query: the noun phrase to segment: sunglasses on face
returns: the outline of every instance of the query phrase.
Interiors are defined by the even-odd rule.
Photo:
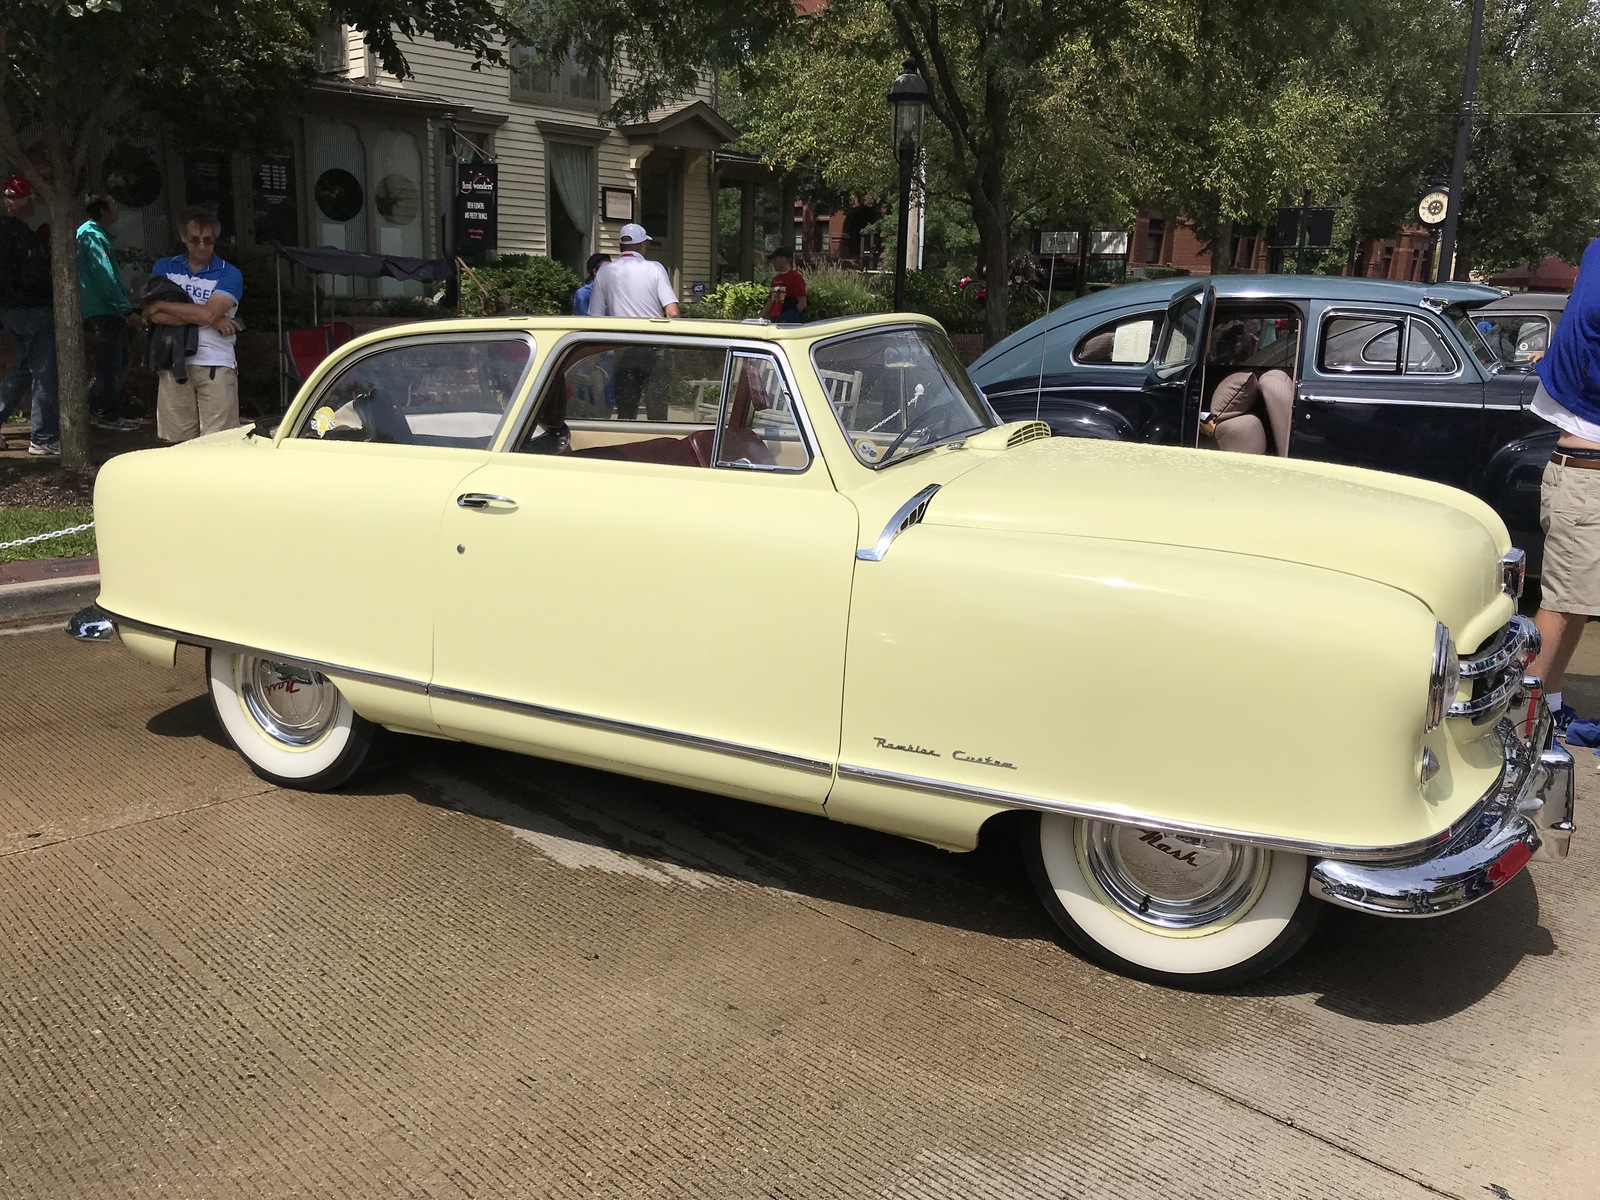
[[[184,243],[190,245],[214,245],[217,238],[213,235],[187,235],[183,237]]]

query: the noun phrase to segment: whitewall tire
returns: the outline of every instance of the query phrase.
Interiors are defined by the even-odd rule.
[[[235,747],[259,776],[283,787],[312,791],[334,789],[350,779],[367,758],[378,729],[357,714],[336,686],[319,672],[246,653],[209,649],[206,661],[208,688],[216,716]]]
[[[1211,838],[1190,838],[1137,827],[1048,813],[1024,822],[1024,846],[1032,879],[1046,909],[1076,946],[1095,961],[1136,978],[1192,989],[1223,988],[1259,976],[1283,963],[1305,943],[1322,909],[1307,891],[1309,865],[1305,856]]]

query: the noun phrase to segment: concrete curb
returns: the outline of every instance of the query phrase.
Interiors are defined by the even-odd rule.
[[[21,582],[0,585],[0,622],[56,616],[66,616],[92,602],[100,591],[100,577],[97,573]]]

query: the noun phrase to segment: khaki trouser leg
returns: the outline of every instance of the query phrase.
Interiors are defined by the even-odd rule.
[[[195,390],[196,371],[191,367],[186,383],[177,383],[169,371],[161,371],[158,376],[157,419],[157,434],[161,440],[175,443],[189,440],[199,436],[201,429]]]
[[[200,433],[204,435],[238,427],[240,423],[236,370],[224,367],[190,367],[190,373],[195,385]]]

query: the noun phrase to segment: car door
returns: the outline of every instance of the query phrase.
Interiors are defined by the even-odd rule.
[[[1203,388],[1203,354],[1210,340],[1216,305],[1216,289],[1208,285],[1198,285],[1177,295],[1168,307],[1158,349],[1148,375],[1145,389],[1161,416],[1146,440],[1170,442],[1192,447],[1198,444]]]
[[[1290,455],[1419,476],[1463,487],[1473,487],[1480,469],[1484,414],[1484,377],[1477,364],[1428,312],[1401,308],[1327,306],[1318,315],[1296,396]]]
[[[430,729],[425,689],[432,670],[434,583],[430,571],[441,512],[459,490],[458,484],[488,459],[488,448],[526,381],[535,350],[533,338],[522,331],[401,336],[370,345],[337,362],[269,444],[261,440],[257,474],[217,480],[211,504],[236,531],[234,541],[214,547],[205,574],[187,581],[186,590],[199,611],[225,612],[231,627],[252,630],[258,648],[340,667],[342,679],[365,679],[380,686],[361,696],[363,716],[411,728]]]
[[[855,508],[835,490],[809,430],[787,362],[768,349],[683,337],[589,338],[559,346],[543,376],[532,422],[461,484],[459,497],[448,503],[433,567],[439,581],[432,702],[440,728],[457,736],[670,781],[715,783],[720,791],[807,810],[821,810],[837,759],[846,625],[857,530]],[[565,425],[569,438],[565,453],[546,453],[549,431]],[[607,383],[580,384],[608,372],[615,378],[616,404],[605,401]],[[644,397],[630,420],[611,415],[633,407],[625,392]],[[578,415],[561,416],[566,404],[584,404]]]

